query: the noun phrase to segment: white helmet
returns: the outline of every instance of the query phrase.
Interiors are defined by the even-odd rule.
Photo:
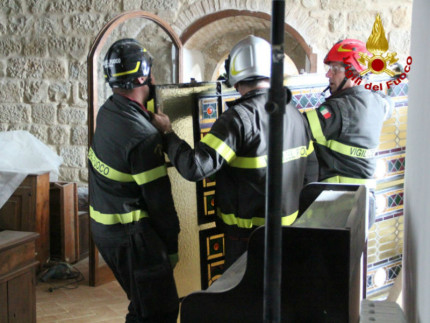
[[[231,86],[241,81],[255,80],[261,78],[270,78],[271,74],[271,46],[265,39],[250,35],[243,39],[235,45],[231,51],[229,56],[225,63],[226,71],[228,74],[228,82]]]

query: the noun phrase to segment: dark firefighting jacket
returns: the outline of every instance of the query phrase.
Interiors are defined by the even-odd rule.
[[[379,139],[383,123],[391,114],[392,108],[391,100],[378,92],[373,92],[359,86],[355,86],[333,94],[318,108],[307,112],[306,116],[315,142],[315,151],[317,155],[319,166],[319,180],[327,182],[365,184],[371,188],[376,185],[371,179],[374,174],[376,163],[375,155],[379,144]]]
[[[118,230],[119,226],[131,223],[149,223],[165,244],[169,254],[177,254],[178,244],[179,222],[171,194],[171,186],[166,169],[161,136],[157,130],[150,122],[149,114],[138,103],[115,93],[105,103],[100,109],[97,116],[96,129],[89,155],[90,216],[93,221],[92,230]]]
[[[229,103],[229,108],[216,121],[209,132],[192,148],[172,132],[165,136],[169,159],[183,177],[192,181],[197,181],[216,173],[216,197],[217,213],[226,234],[238,237],[248,237],[252,228],[265,224],[265,195],[268,143],[269,116],[264,107],[267,100],[267,90],[254,90],[246,94],[237,100]],[[284,128],[283,172],[282,187],[283,191],[282,212],[282,225],[289,225],[296,219],[300,192],[303,186],[308,164],[308,159],[310,155],[314,156],[310,135],[306,130],[306,122],[300,112],[292,106],[287,106]],[[317,173],[316,162],[311,165],[314,169],[313,177],[309,169],[309,181],[316,180]]]

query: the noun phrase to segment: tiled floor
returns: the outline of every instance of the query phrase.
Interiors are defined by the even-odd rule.
[[[36,288],[36,297],[37,319],[38,323],[64,322],[85,323],[101,322],[110,323],[120,323],[125,321],[125,316],[127,312],[128,301],[126,296],[117,282],[115,281],[96,287],[90,287],[88,284],[88,261],[84,260],[74,266],[81,271],[85,279],[78,284],[77,288],[71,289],[61,288],[55,289],[51,292],[47,291],[51,287],[56,287],[62,285],[68,281],[58,281],[46,283],[38,282]]]

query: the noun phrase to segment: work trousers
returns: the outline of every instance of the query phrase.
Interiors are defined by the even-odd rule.
[[[107,228],[91,219],[91,224],[93,239],[100,253],[112,271],[130,300],[126,322],[146,322],[157,323],[161,322],[176,323],[179,307],[179,301],[173,274],[173,270],[168,259],[164,244],[153,229],[146,218],[138,222],[127,224],[116,224]]]

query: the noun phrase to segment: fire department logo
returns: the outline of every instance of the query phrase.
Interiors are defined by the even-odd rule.
[[[362,76],[370,72],[377,74],[385,73],[392,77],[397,73],[388,68],[391,65],[398,61],[397,54],[396,52],[388,52],[388,42],[385,36],[385,33],[379,13],[376,17],[371,34],[366,43],[366,47],[369,52],[373,54],[373,56],[370,56],[365,53],[359,53],[360,57],[358,60],[361,64],[366,66],[367,68],[360,73]]]

